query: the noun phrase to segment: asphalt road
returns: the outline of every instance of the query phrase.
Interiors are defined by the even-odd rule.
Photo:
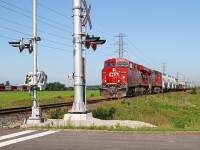
[[[0,150],[200,150],[200,133],[167,133],[159,133],[151,132],[153,133],[129,132],[124,133],[122,132],[116,132],[94,131],[74,131],[70,130],[70,131],[65,130],[63,131],[59,130],[55,131],[41,130],[43,131],[33,130],[0,130]]]

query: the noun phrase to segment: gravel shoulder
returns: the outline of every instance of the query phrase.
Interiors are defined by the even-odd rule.
[[[24,128],[31,127],[31,126],[38,127],[46,127],[44,126],[53,127],[57,127],[62,126],[62,127],[66,126],[79,127],[85,127],[98,126],[96,127],[102,126],[113,127],[115,128],[119,126],[122,127],[136,128],[143,127],[155,127],[157,126],[147,123],[138,121],[122,120],[102,120],[94,118],[89,118],[91,119],[83,120],[71,120],[53,119],[49,119],[45,122],[44,123],[32,124],[23,125],[20,127]]]

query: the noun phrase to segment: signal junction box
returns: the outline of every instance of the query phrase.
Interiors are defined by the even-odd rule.
[[[47,74],[46,76],[45,72],[41,71],[39,71],[38,70],[37,75],[36,85],[39,87],[40,91],[43,90],[45,90],[46,85],[47,81]],[[34,78],[33,73],[34,72],[30,72],[28,73],[30,74],[26,75],[24,83],[24,85],[33,86],[34,85],[33,80],[33,76]]]

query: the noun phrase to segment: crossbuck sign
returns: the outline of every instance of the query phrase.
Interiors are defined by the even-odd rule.
[[[90,13],[91,7],[91,5],[89,5],[89,8],[87,7],[86,0],[83,1],[83,6],[84,4],[86,14],[82,22],[82,26],[84,26],[85,28],[87,21],[89,22],[90,30],[92,29],[92,26],[89,13]]]

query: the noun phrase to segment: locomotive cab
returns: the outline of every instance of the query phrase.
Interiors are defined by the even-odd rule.
[[[102,83],[100,87],[100,92],[103,97],[114,98],[119,97],[117,98],[126,96],[127,90],[128,75],[129,61],[125,59],[121,58],[115,58],[111,59],[105,60],[104,67],[102,70]]]

